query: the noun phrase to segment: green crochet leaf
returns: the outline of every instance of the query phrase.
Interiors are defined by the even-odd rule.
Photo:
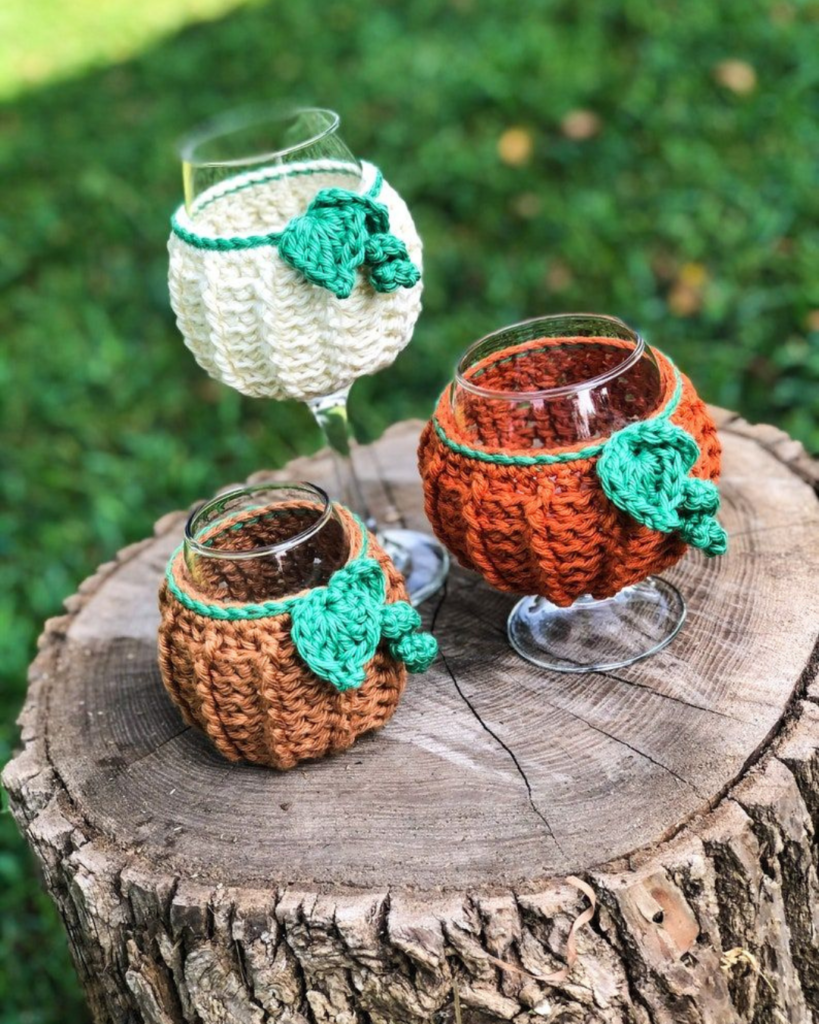
[[[612,436],[605,445],[597,463],[597,473],[606,496],[619,508],[644,525],[664,533],[678,533],[685,542],[703,550],[710,556],[722,554],[727,550],[727,534],[715,517],[720,505],[719,492],[712,481],[688,476],[699,456],[698,444],[687,431],[666,419],[654,419],[632,424]]]
[[[437,642],[431,634],[415,632],[422,622],[418,613],[405,602],[386,603],[386,586],[382,568],[375,559],[361,558],[334,573],[326,587],[317,589],[292,604],[291,611],[291,633],[298,653],[312,671],[341,691],[360,687],[366,678],[366,667],[375,654],[382,639],[387,641],[391,655],[405,662],[409,672],[425,672],[437,654]]]
[[[354,287],[358,268],[366,265],[369,278],[376,291],[391,292],[400,287],[412,287],[420,278],[420,271],[410,258],[405,244],[389,232],[389,215],[387,207],[369,196],[338,188],[330,188],[318,192],[304,214],[291,220],[278,238],[278,251],[282,259],[297,270],[310,282],[328,289],[341,299],[349,297]]]

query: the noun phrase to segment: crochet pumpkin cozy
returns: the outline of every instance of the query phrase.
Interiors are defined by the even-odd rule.
[[[169,247],[169,289],[179,329],[198,363],[209,375],[248,396],[305,401],[348,387],[359,377],[388,367],[410,340],[421,308],[421,242],[406,203],[372,164],[363,163],[360,186],[353,178],[350,189],[337,187],[351,170],[344,162],[321,160],[273,167],[232,177],[199,196],[193,218],[181,207],[173,216]]]
[[[725,552],[726,536],[716,519],[721,449],[712,420],[690,382],[666,357],[654,350],[660,377],[661,402],[641,419],[596,442],[577,443],[573,426],[546,404],[537,411],[510,410],[498,404],[476,402],[467,431],[454,413],[447,389],[420,438],[419,463],[424,485],[426,512],[436,534],[463,566],[476,571],[499,590],[542,596],[566,608],[584,594],[603,599],[678,562],[690,543],[711,555]],[[472,371],[498,392],[559,386],[567,380],[592,380],[618,359],[627,343],[610,337],[532,340],[489,356]],[[530,383],[520,377],[531,373]]]
[[[417,631],[421,616],[407,603],[403,579],[376,541],[346,508],[335,506],[351,545],[348,562],[332,574],[327,585],[291,594],[283,600],[247,603],[255,593],[242,575],[241,562],[230,562],[230,593],[244,599],[214,601],[190,580],[181,547],[171,558],[160,594],[159,656],[163,683],[187,722],[202,730],[226,758],[287,769],[302,761],[345,750],[362,734],[383,726],[393,714],[405,685],[407,672],[425,671],[438,651],[432,636]],[[251,510],[225,518],[211,534],[241,536],[245,550],[277,542],[292,527],[280,513],[265,515],[263,510]]]

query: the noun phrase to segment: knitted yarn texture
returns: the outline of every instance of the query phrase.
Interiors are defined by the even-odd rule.
[[[418,612],[403,600],[386,603],[386,590],[384,573],[378,561],[372,558],[359,558],[334,574],[326,587],[316,589],[290,604],[291,634],[298,652],[314,674],[328,681],[340,691],[360,687],[366,679],[366,668],[383,639],[394,659],[404,662],[409,672],[424,672],[437,655],[437,643],[431,634],[416,632],[422,623]]]
[[[542,595],[558,606],[567,606],[585,593],[601,600],[677,562],[690,543],[711,555],[725,552],[727,537],[714,517],[720,501],[717,489],[721,451],[714,424],[691,382],[657,351],[662,397],[658,409],[598,443],[576,443],[574,426],[558,405],[555,412],[546,403],[533,427],[531,409],[496,410],[491,402],[474,404],[477,438],[459,426],[446,391],[421,436],[418,461],[424,484],[426,512],[436,534],[461,564],[482,574],[490,584],[504,591]],[[571,367],[568,379],[589,379],[620,359],[625,344],[614,339],[576,338],[572,350],[583,365]],[[563,339],[540,339],[494,355],[485,370],[487,387],[512,390],[517,356],[543,352],[546,367],[550,348],[567,342]],[[532,445],[534,436],[553,438],[545,448]]]
[[[703,549],[708,556],[723,554],[727,549],[727,535],[715,518],[720,504],[719,492],[712,481],[689,476],[699,457],[699,449],[693,437],[682,428],[662,418],[632,424],[612,436],[599,457],[597,473],[604,491],[613,503],[640,523],[663,533],[678,533],[687,544]]]
[[[333,574],[326,586],[297,593],[283,600],[252,604],[210,600],[188,578],[181,550],[172,555],[160,594],[161,623],[159,634],[160,666],[163,682],[188,723],[201,728],[227,758],[286,768],[304,760],[347,749],[359,735],[382,726],[392,715],[403,691],[407,671],[424,672],[436,655],[437,643],[431,635],[418,632],[421,617],[407,602],[403,580],[377,542],[346,509],[336,507],[351,541],[350,560]],[[270,518],[244,512],[219,525],[221,530],[243,526],[242,518],[256,530],[276,529]]]
[[[182,336],[199,364],[214,378],[249,396],[309,400],[349,387],[359,376],[374,373],[391,364],[410,339],[421,308],[421,243],[406,204],[372,164],[363,163],[359,183],[357,170],[339,161],[321,160],[269,168],[236,176],[213,187],[198,198],[193,220],[181,206],[172,217],[169,278],[171,301]]]
[[[278,246],[280,257],[303,274],[307,280],[330,290],[339,298],[348,298],[354,288],[357,268],[365,265],[371,286],[378,292],[389,293],[400,287],[411,288],[420,280],[420,270],[410,259],[406,245],[389,232],[389,212],[383,204],[368,196],[337,188],[322,190],[311,203],[304,215],[293,218],[280,236]]]

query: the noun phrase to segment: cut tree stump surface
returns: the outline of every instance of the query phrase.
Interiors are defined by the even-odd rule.
[[[546,989],[484,958],[502,956],[534,973],[559,965],[569,923],[585,902],[564,876],[581,874],[601,896],[597,922],[579,947],[586,1001],[566,986],[555,1006],[593,1008],[565,1021],[775,1021],[755,1013],[787,1012],[788,1023],[810,1020],[808,1006],[819,1010],[819,954],[812,948],[817,876],[811,859],[819,718],[813,695],[819,610],[819,508],[816,465],[785,434],[715,410],[724,446],[722,521],[731,536],[728,556],[710,561],[692,551],[667,576],[685,595],[689,615],[681,633],[665,651],[626,669],[577,676],[540,670],[519,659],[506,643],[505,620],[516,598],[495,592],[473,574],[454,567],[446,592],[423,605],[425,623],[439,639],[441,656],[427,674],[411,678],[394,720],[343,755],[284,773],[226,762],[193,729],[185,727],[161,684],[156,658],[157,591],[168,555],[181,539],[183,512],[163,517],[153,538],[128,548],[87,582],[45,633],[22,722],[24,750],[4,773],[13,809],[37,851],[62,911],[97,1020],[261,1020],[362,1022],[426,1020],[445,1003],[460,969],[466,1020],[552,1020],[535,1005]],[[358,458],[366,490],[381,523],[426,528],[414,454],[421,423],[397,424]],[[191,965],[173,945],[184,935],[213,946],[220,931],[246,947],[238,965]],[[778,981],[771,991],[746,964],[735,981],[717,965],[732,944],[769,957]],[[266,977],[263,926],[288,938],[280,969],[292,982],[292,995]],[[279,477],[330,484],[330,458],[324,453],[258,479]],[[793,918],[770,909],[788,885],[781,859],[787,851],[802,862]],[[202,985],[210,995],[227,984],[235,1004],[226,1017],[208,1016]],[[382,955],[403,980],[367,989]],[[348,971],[357,962],[359,974],[330,985],[334,965]],[[779,871],[778,896],[759,896]],[[395,967],[395,957],[410,959],[414,975]],[[697,977],[713,1007],[703,1011]],[[277,895],[264,913],[262,893]]]
[[[712,560],[691,552],[669,577],[689,603],[684,631],[664,652],[624,670],[580,676],[545,672],[521,660],[508,646],[504,622],[516,598],[498,593],[472,574],[455,569],[445,597],[426,602],[427,625],[433,619],[442,657],[426,675],[412,678],[398,713],[385,729],[360,742],[348,754],[285,773],[225,762],[194,729],[185,727],[162,687],[156,657],[157,590],[168,556],[181,540],[182,515],[163,520],[155,540],[131,552],[95,590],[69,626],[58,678],[48,692],[47,741],[50,761],[95,830],[128,848],[238,883],[311,883],[414,887],[523,886],[620,857],[661,839],[720,798],[776,730],[810,659],[819,623],[819,504],[809,485],[753,439],[726,434],[722,519],[732,539],[729,557]],[[425,526],[414,454],[421,425],[412,422],[391,430],[375,447],[370,488],[378,517],[394,510],[409,527]],[[331,466],[326,458],[293,463],[283,476],[328,484]]]

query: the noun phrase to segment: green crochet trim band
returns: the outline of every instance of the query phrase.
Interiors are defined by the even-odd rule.
[[[575,451],[526,456],[484,451],[460,444],[448,436],[437,418],[433,419],[434,428],[443,443],[458,454],[483,462],[514,466],[552,465],[599,457],[595,468],[605,494],[613,504],[643,525],[662,533],[677,533],[685,543],[703,550],[709,556],[724,554],[727,549],[727,533],[715,518],[720,506],[720,496],[715,483],[688,475],[701,455],[696,441],[686,430],[670,421],[679,404],[682,393],[682,377],[672,362],[676,382],[672,396],[660,411],[648,419],[630,424],[602,441]]]
[[[574,451],[551,453],[543,453],[536,455],[513,455],[498,451],[492,452],[474,448],[457,442],[448,435],[436,416],[433,416],[433,425],[440,439],[446,446],[460,455],[480,461],[497,464],[526,466],[559,464],[591,458],[600,454],[615,435],[587,447]],[[646,422],[670,417],[678,407],[682,392],[682,378],[675,366],[675,389],[667,404],[656,415]]]
[[[290,613],[293,605],[303,598],[300,597],[287,598],[283,600],[239,605],[213,604],[203,602],[191,596],[179,586],[174,575],[173,568],[178,555],[183,551],[184,544],[180,544],[171,555],[166,568],[165,576],[169,590],[180,604],[204,617],[221,620],[232,621],[267,618]],[[266,516],[258,516],[229,525],[223,530],[212,535],[209,541],[199,542],[207,545],[231,530],[241,529],[258,522]],[[361,534],[361,546],[359,552],[351,562],[367,557],[369,545],[368,532],[358,516],[353,516]],[[206,532],[210,532],[219,522],[209,525]]]
[[[276,246],[285,230],[259,235],[237,236],[227,237],[221,236],[203,235],[186,228],[178,219],[185,207],[179,207],[171,217],[172,232],[183,241],[197,249],[213,251],[229,251],[261,247],[267,245]],[[196,213],[199,213],[225,196],[232,195],[283,177],[294,177],[325,173],[350,173],[339,169],[322,167],[318,168],[306,168],[283,172],[279,168],[266,175],[261,175],[219,192],[196,206]],[[383,175],[377,168],[374,181],[364,195],[373,199],[377,198],[383,184]]]
[[[362,266],[376,292],[389,293],[401,287],[412,288],[420,279],[420,269],[411,260],[405,243],[390,233],[389,211],[385,204],[376,201],[383,184],[383,175],[376,168],[374,182],[364,194],[340,188],[321,189],[314,197],[304,214],[293,218],[283,230],[266,234],[228,237],[201,235],[185,227],[180,221],[181,207],[171,218],[171,230],[181,240],[194,248],[209,251],[235,251],[270,246],[277,247],[281,259],[301,273],[308,282],[328,289],[339,298],[348,298],[356,284],[356,271]],[[272,173],[265,177],[257,177],[225,190],[201,205],[202,209],[221,198],[283,176]],[[294,175],[327,172],[327,168],[299,168],[285,173]]]
[[[363,540],[357,556],[333,574],[326,586],[315,588],[302,595],[280,601],[231,606],[204,603],[186,593],[176,581],[172,568],[183,546],[178,547],[169,560],[166,572],[168,590],[180,604],[204,617],[229,621],[270,618],[286,614],[291,616],[291,635],[299,655],[313,673],[342,691],[360,687],[366,678],[366,668],[383,640],[394,659],[404,662],[411,674],[425,671],[438,654],[437,640],[431,634],[419,631],[421,616],[405,601],[386,603],[386,581],[380,562],[367,555],[368,537],[365,526],[355,517]]]

